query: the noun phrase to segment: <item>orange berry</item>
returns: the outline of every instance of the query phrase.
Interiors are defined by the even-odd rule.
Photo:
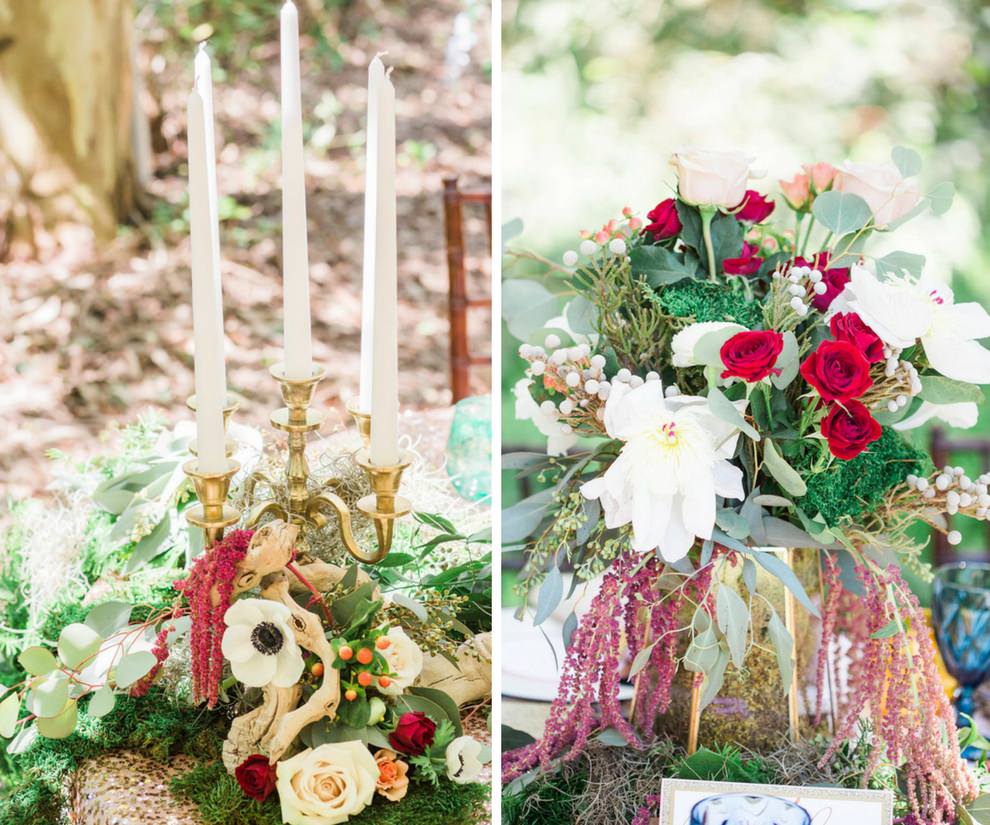
[[[387,688],[391,683],[391,679],[386,676],[380,676],[378,680],[379,685],[383,688]]]
[[[376,647],[380,650],[384,650],[390,647],[391,643],[390,639],[385,636],[380,636],[376,641]]]
[[[373,679],[372,674],[366,671],[363,671],[358,674],[357,680],[360,685],[364,687],[368,687],[372,682]]]
[[[318,661],[313,664],[311,668],[311,673],[317,678],[322,677],[325,671],[323,663]]]
[[[357,697],[357,692],[352,689],[348,689],[345,693],[345,699],[348,701],[354,701]]]
[[[344,661],[349,661],[353,656],[353,651],[351,647],[347,645],[342,645],[338,652],[339,657]]]
[[[361,648],[357,654],[357,660],[360,664],[367,665],[371,663],[373,659],[373,651],[369,648]]]

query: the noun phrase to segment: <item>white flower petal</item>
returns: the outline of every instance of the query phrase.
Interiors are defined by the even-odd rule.
[[[231,662],[244,662],[257,653],[251,641],[253,627],[243,624],[236,624],[227,628],[223,635],[221,645],[223,656]]]
[[[675,562],[685,557],[694,545],[696,537],[684,526],[681,514],[682,507],[676,505],[671,508],[669,523],[663,540],[658,549],[662,558],[669,562]]]
[[[302,654],[298,646],[290,637],[283,648],[275,658],[276,665],[272,683],[275,687],[286,688],[291,687],[297,683],[301,677],[305,666]]]
[[[921,426],[933,418],[939,419],[951,426],[965,429],[969,429],[976,425],[978,418],[978,405],[974,402],[961,402],[946,404],[934,404],[930,402],[923,402],[915,413],[893,425],[893,429],[900,431],[910,430]]]
[[[951,329],[961,336],[968,339],[978,339],[990,337],[990,315],[983,306],[974,302],[969,302],[958,304],[952,304],[942,310]]]
[[[709,474],[706,484],[697,484],[690,487],[680,503],[684,526],[696,536],[705,539],[711,538],[713,528],[715,524],[716,505],[712,479]]]
[[[287,624],[291,616],[291,612],[288,607],[280,602],[266,599],[260,599],[258,606],[267,621],[275,623],[281,626],[286,625],[285,630],[288,630]],[[294,638],[291,632],[288,638],[290,639]]]
[[[229,626],[240,624],[254,626],[265,620],[265,615],[262,611],[261,607],[266,600],[246,598],[234,602],[227,610],[224,616],[225,623]]]
[[[271,683],[276,671],[277,664],[275,656],[267,656],[260,653],[243,662],[231,662],[231,669],[236,679],[249,687],[263,687]]]
[[[934,305],[929,297],[914,285],[906,281],[893,280],[881,283],[866,267],[855,265],[851,269],[851,279],[845,290],[850,293],[847,300],[848,306],[889,345],[904,348],[912,345],[931,328],[934,316]]]
[[[725,498],[742,500],[745,496],[743,485],[743,474],[741,469],[727,461],[717,461],[713,469],[714,489],[716,494]]]
[[[930,335],[922,339],[925,353],[932,367],[944,376],[960,381],[976,384],[990,384],[990,352],[978,343],[961,337],[949,335]]]
[[[712,332],[723,330],[731,330],[733,335],[738,332],[746,331],[746,327],[730,322],[700,322],[689,326],[674,335],[671,341],[672,361],[673,366],[683,368],[697,365],[701,363],[695,359],[694,350],[701,338]]]

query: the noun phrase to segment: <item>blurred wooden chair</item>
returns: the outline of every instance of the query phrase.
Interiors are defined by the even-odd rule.
[[[952,458],[962,456],[970,457],[976,455],[980,457],[980,468],[990,467],[990,439],[973,436],[951,438],[941,428],[933,428],[931,435],[930,453],[937,469],[953,463]],[[946,537],[942,532],[933,530],[934,540],[934,562],[935,566],[958,560],[983,561],[990,561],[990,520],[984,523],[986,534],[985,544],[978,551],[962,552],[948,544]],[[982,473],[986,469],[980,469],[977,473]],[[951,523],[951,516],[946,519]]]
[[[485,308],[491,311],[491,295],[471,297],[468,293],[467,251],[464,227],[464,204],[482,204],[487,228],[487,249],[490,257],[492,250],[492,193],[490,180],[474,188],[461,188],[457,176],[443,179],[445,223],[449,282],[450,366],[451,376],[452,404],[470,395],[470,371],[473,366],[492,365],[491,352],[486,355],[471,354],[469,347],[468,318],[470,309]]]

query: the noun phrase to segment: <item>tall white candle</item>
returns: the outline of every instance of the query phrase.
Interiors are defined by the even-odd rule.
[[[226,470],[226,461],[222,412],[226,395],[226,384],[223,348],[222,317],[219,260],[210,206],[209,178],[216,173],[208,164],[208,136],[203,95],[195,88],[188,97],[188,156],[194,341],[198,469],[204,473],[219,473]]]
[[[295,5],[290,0],[282,7],[280,19],[281,28],[282,182],[284,341],[284,360],[287,377],[297,379],[311,377],[313,370],[311,332],[303,141],[301,108],[298,15]]]
[[[206,163],[209,192],[210,224],[213,237],[214,261],[217,271],[220,272],[219,216],[218,207],[218,191],[216,173],[216,153],[215,122],[213,100],[212,66],[205,42],[201,42],[197,51],[194,63],[195,88],[201,95],[203,103],[206,140]]]
[[[359,411],[370,414],[372,403],[372,372],[374,329],[375,273],[378,161],[379,143],[379,103],[385,78],[385,71],[381,60],[377,55],[368,66],[368,97],[366,127],[366,166],[362,299]]]
[[[376,193],[374,309],[374,335],[372,369],[372,392],[370,456],[372,463],[382,466],[396,464],[399,458],[397,432],[398,425],[397,312],[397,238],[395,172],[395,136],[394,89],[388,76],[383,79],[378,114],[378,153]]]

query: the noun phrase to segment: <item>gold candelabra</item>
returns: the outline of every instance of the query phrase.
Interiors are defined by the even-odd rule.
[[[370,416],[349,408],[365,446],[355,454],[355,461],[367,474],[373,492],[356,502],[356,509],[374,521],[377,547],[370,551],[363,550],[353,534],[351,509],[338,492],[340,481],[332,478],[313,487],[305,452],[307,434],[319,429],[326,416],[311,407],[315,388],[325,375],[324,368],[315,366],[311,376],[304,379],[289,379],[280,363],[269,370],[279,384],[285,406],[274,411],[269,418],[272,426],[288,435],[288,448],[285,478],[285,502],[273,498],[258,502],[254,501],[255,488],[260,482],[273,491],[278,486],[261,471],[253,472],[245,481],[243,499],[249,509],[246,525],[253,528],[267,514],[297,525],[300,529],[300,548],[305,552],[308,533],[326,528],[333,513],[337,516],[341,538],[349,554],[360,562],[374,564],[385,558],[391,548],[395,520],[411,512],[410,501],[398,495],[402,473],[410,464],[404,453],[396,465],[377,466],[370,460]],[[225,527],[239,520],[240,512],[225,503],[231,477],[238,469],[236,463],[223,476],[205,476],[198,473],[192,460],[184,468],[193,479],[201,504],[189,521],[206,529],[208,545],[221,536]],[[225,411],[225,428],[233,409]]]

